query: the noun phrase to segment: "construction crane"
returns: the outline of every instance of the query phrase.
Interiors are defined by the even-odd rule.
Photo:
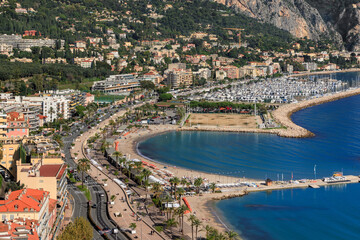
[[[239,49],[241,46],[241,31],[244,31],[246,29],[234,28],[224,28],[222,29],[229,30],[239,31]]]

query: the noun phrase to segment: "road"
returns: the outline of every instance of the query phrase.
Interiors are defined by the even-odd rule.
[[[106,185],[104,188],[109,197],[113,194],[117,196],[115,202],[115,204],[108,208],[112,217],[117,213],[121,213],[123,215],[112,219],[122,228],[128,229],[131,223],[136,223],[136,233],[129,235],[133,239],[140,238],[146,240],[163,240],[169,238],[162,233],[156,232],[152,226],[153,223],[149,217],[145,215],[145,217],[139,218],[134,214],[135,210],[133,204],[129,203],[128,195],[122,187],[117,184],[114,180],[117,177],[107,170],[101,168],[100,170],[92,163],[89,174],[100,182],[102,179],[106,179]],[[81,136],[75,141],[75,145],[73,150],[71,150],[73,157],[76,153],[79,158],[87,157],[88,159],[92,158],[88,156],[84,156],[85,152],[83,148],[88,138],[92,136],[96,133],[100,133],[100,128],[107,126],[109,124],[110,118],[100,124],[89,131],[88,131]],[[125,110],[117,113],[116,115],[119,116],[125,113]],[[96,161],[99,159],[95,158],[94,160]]]
[[[88,180],[89,188],[92,198],[92,204],[95,203],[97,204],[98,208],[91,210],[92,216],[94,220],[101,228],[106,229],[114,229],[115,225],[111,223],[111,219],[108,219],[106,213],[106,198],[102,199],[98,195],[102,193],[105,194],[105,192],[92,177],[87,175],[85,176]],[[83,217],[87,219],[87,200],[83,192],[79,190],[75,185],[69,182],[68,189],[74,200],[74,210],[72,218],[73,220],[78,217]],[[65,161],[69,166],[71,168],[75,170],[77,165],[71,157],[70,153],[71,145],[76,138],[80,135],[80,132],[84,132],[88,131],[87,125],[81,125],[81,127],[77,126],[72,126],[69,132],[71,135],[63,137],[64,149],[65,157]],[[94,239],[104,239],[95,228],[93,228],[94,234]],[[107,119],[117,110],[113,109],[112,111],[106,111],[107,113],[101,119]],[[119,232],[117,239],[126,239],[126,237]],[[116,239],[116,236],[113,234],[108,234],[109,239]]]

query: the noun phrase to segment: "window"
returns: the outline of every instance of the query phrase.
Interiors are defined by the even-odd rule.
[[[43,180],[39,180],[39,183],[43,183],[44,181]]]
[[[10,220],[13,220],[14,219],[14,215],[10,215]]]
[[[6,219],[6,215],[3,214],[2,216],[2,220],[5,220]]]
[[[6,162],[4,161],[2,161],[1,164],[6,164]]]
[[[10,151],[14,149],[13,148],[9,148]]]

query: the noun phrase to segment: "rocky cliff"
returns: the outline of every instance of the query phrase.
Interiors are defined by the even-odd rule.
[[[358,35],[360,28],[360,4],[360,0],[215,0],[215,1],[236,9],[241,12],[247,15],[265,22],[270,23],[280,28],[288,31],[296,37],[307,37],[311,39],[317,40],[323,37],[331,39],[340,45],[344,44],[345,47],[350,50],[360,50],[360,38]]]

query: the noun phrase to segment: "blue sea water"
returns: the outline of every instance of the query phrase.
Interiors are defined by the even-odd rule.
[[[293,121],[315,133],[316,137],[299,139],[279,137],[271,134],[200,132],[172,132],[156,136],[139,143],[138,148],[142,154],[155,160],[168,164],[206,172],[261,179],[270,178],[275,179],[284,177],[288,181],[293,173],[294,179],[309,178],[314,178],[314,166],[316,165],[317,178],[331,175],[335,171],[343,170],[344,174],[360,174],[360,96],[351,97],[301,110],[293,115]]]
[[[303,189],[281,190],[269,192],[262,192],[252,193],[242,198],[237,198],[225,200],[217,202],[215,208],[225,220],[232,229],[236,229],[243,239],[260,240],[321,240],[325,239],[330,240],[340,240],[359,239],[360,233],[360,221],[359,217],[360,207],[357,200],[360,196],[360,184],[347,184],[349,185],[323,187],[319,189]]]
[[[138,145],[139,151],[144,155],[165,164],[173,165],[201,171],[236,176],[263,179],[269,177],[275,180],[283,175],[285,180],[289,180],[293,174],[294,179],[313,178],[315,164],[317,178],[331,175],[333,171],[342,171],[346,174],[360,175],[360,95],[308,108],[295,113],[292,117],[295,123],[308,129],[316,134],[314,138],[299,139],[283,138],[268,134],[248,134],[205,132],[171,132],[145,140]],[[216,208],[222,218],[246,239],[360,239],[360,219],[358,215],[360,208],[358,201],[360,194],[360,184],[351,184],[343,187],[332,187],[316,189],[299,189],[254,193],[242,198],[238,198],[221,201],[216,204]],[[335,74],[337,79],[346,80],[355,79],[359,73]]]

